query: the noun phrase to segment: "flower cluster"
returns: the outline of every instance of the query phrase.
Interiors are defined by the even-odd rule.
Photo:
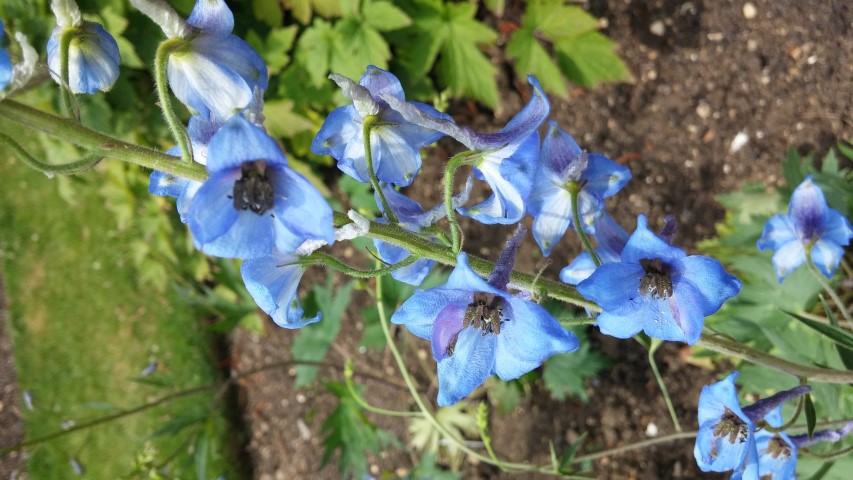
[[[820,442],[837,442],[853,429],[853,421],[847,423],[840,429],[819,431],[812,434],[789,435],[779,429],[783,426],[781,410],[783,403],[809,393],[812,387],[801,385],[760,400],[749,406],[740,407],[734,382],[738,376],[738,372],[734,372],[720,382],[703,387],[699,401],[698,419],[700,426],[694,449],[694,456],[699,467],[704,471],[724,472],[733,471],[732,479],[789,479],[795,476],[798,449]]]

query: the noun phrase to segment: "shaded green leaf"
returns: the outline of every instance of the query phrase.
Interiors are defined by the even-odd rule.
[[[591,87],[604,82],[629,82],[634,80],[632,75],[622,60],[614,51],[615,43],[605,36],[595,31],[591,31],[578,36],[562,39],[554,44],[559,64],[570,80],[584,87]]]
[[[570,474],[574,472],[572,465],[573,460],[588,435],[588,431],[584,431],[570,446],[563,454],[560,459],[558,471],[563,474]]]
[[[368,471],[366,451],[378,452],[380,447],[390,442],[389,435],[379,435],[386,432],[380,431],[364,414],[359,404],[352,396],[345,384],[338,382],[329,382],[325,387],[339,399],[338,405],[323,424],[321,431],[325,436],[323,441],[324,451],[322,459],[322,466],[327,463],[336,450],[340,451],[339,462],[339,469],[344,477],[351,477],[359,478]]]
[[[841,347],[853,349],[853,335],[846,331],[836,326],[822,323],[805,317],[796,313],[788,311],[783,311],[788,315],[798,320],[804,324],[830,339]]]
[[[332,71],[353,78],[359,78],[367,65],[374,65],[380,68],[387,69],[388,61],[391,56],[390,48],[380,33],[360,17],[346,17],[335,24],[335,30],[339,35],[340,41],[332,51],[331,64]]]
[[[322,310],[323,316],[322,320],[305,328],[300,329],[298,334],[294,339],[292,349],[292,356],[294,360],[305,361],[322,361],[340,331],[342,316],[350,300],[353,282],[348,282],[335,289],[334,284],[335,275],[328,275],[325,285],[319,284],[315,285],[304,304],[306,312]],[[312,366],[301,365],[296,367],[295,387],[303,387],[312,384],[319,368]]]
[[[294,103],[291,99],[280,99],[266,102],[264,106],[264,115],[266,118],[264,124],[272,135],[287,138],[291,137],[298,133],[314,129],[314,123],[303,116],[293,111]]]
[[[251,5],[254,16],[258,20],[271,27],[276,27],[280,26],[283,20],[283,9],[278,0],[252,0]]]
[[[811,394],[805,394],[804,410],[807,422],[807,432],[810,440],[813,436],[814,431],[816,424],[816,415],[814,405],[811,398]]]
[[[506,56],[515,62],[515,71],[521,76],[528,74],[535,75],[545,90],[554,94],[565,97],[568,93],[562,73],[556,63],[552,60],[550,55],[535,38],[533,30],[529,27],[517,30],[513,33],[506,47]]]
[[[365,0],[362,9],[362,15],[365,19],[366,23],[378,31],[388,31],[400,29],[411,25],[412,21],[401,9],[386,1],[373,1]]]
[[[328,81],[327,77],[329,70],[331,54],[339,38],[337,33],[328,22],[316,18],[311,27],[306,28],[298,40],[295,57],[308,74],[310,79],[315,86],[319,87]]]

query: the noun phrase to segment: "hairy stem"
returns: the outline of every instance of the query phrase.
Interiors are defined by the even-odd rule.
[[[399,223],[396,215],[391,208],[381,188],[379,180],[374,169],[372,155],[371,132],[372,128],[381,120],[377,115],[370,115],[364,119],[363,126],[363,130],[365,157],[368,174],[371,185],[380,201],[385,216],[391,224]]]
[[[49,176],[57,174],[64,175],[69,175],[83,172],[93,167],[103,159],[98,155],[89,155],[79,160],[61,164],[51,164],[38,160],[31,155],[8,135],[0,133],[0,145],[8,145],[20,160],[28,166],[36,170]]]
[[[160,106],[171,132],[181,151],[181,158],[184,163],[192,163],[192,158],[191,143],[187,131],[175,113],[168,90],[167,67],[169,56],[174,50],[174,49],[186,41],[180,37],[166,40],[160,43],[156,52],[155,59],[155,81],[158,98]]]
[[[569,191],[572,204],[572,213],[575,230],[585,249],[590,255],[596,267],[600,266],[602,262],[593,248],[589,239],[584,231],[580,216],[578,200],[579,193],[582,187],[580,183],[576,181],[570,181],[568,184],[568,191]]]
[[[80,117],[69,82],[70,73],[69,72],[69,58],[70,44],[77,32],[75,28],[65,28],[60,36],[60,70],[59,74],[61,82],[60,87],[60,94],[64,110],[66,115],[79,121]]]
[[[453,204],[453,189],[456,170],[461,166],[468,163],[467,157],[471,152],[467,151],[456,155],[448,162],[444,172],[444,200],[446,211],[446,216],[450,226],[452,250],[454,256],[460,252],[461,248],[461,230],[457,221]]]

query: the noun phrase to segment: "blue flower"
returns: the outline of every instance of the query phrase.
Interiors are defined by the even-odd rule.
[[[621,252],[620,262],[601,265],[592,275],[577,286],[578,290],[584,297],[597,303],[603,309],[596,322],[603,333],[620,338],[628,338],[642,331],[651,337],[694,344],[700,337],[705,317],[717,311],[725,301],[740,292],[741,283],[737,278],[725,272],[719,261],[703,256],[687,256],[683,250],[669,245],[648,228],[645,215],[640,215],[636,229]]]
[[[413,201],[391,187],[383,186],[383,192],[388,203],[397,216],[399,225],[403,228],[415,232],[419,232],[433,223],[430,217],[417,202]],[[392,277],[399,281],[416,286],[421,284],[429,273],[435,261],[427,258],[420,258],[409,265],[396,269],[391,272]],[[373,241],[378,256],[386,263],[393,265],[409,257],[412,253],[404,248],[375,239]],[[387,223],[384,217],[377,219],[378,222]]]
[[[791,479],[795,478],[797,458],[797,448],[788,435],[783,432],[776,433],[770,432],[765,429],[761,429],[756,432],[755,436],[758,458],[758,473],[761,479],[774,480]],[[781,404],[764,417],[765,422],[772,427],[782,427]]]
[[[496,374],[503,380],[515,379],[536,368],[551,355],[573,351],[578,348],[578,340],[572,333],[565,330],[546,310],[536,303],[513,296],[505,290],[514,257],[521,235],[517,234],[508,244],[488,282],[479,277],[470,267],[466,253],[459,253],[457,263],[446,284],[426,290],[418,290],[391,318],[392,323],[406,325],[415,336],[431,340],[433,354],[438,363],[439,392],[437,401],[440,406],[451,405],[461,400],[490,376]]]
[[[47,45],[48,64],[52,78],[61,85],[61,71],[60,44],[62,35],[71,35],[68,56],[68,88],[75,94],[83,93],[90,94],[111,89],[119,74],[119,49],[116,41],[100,24],[82,20],[79,10],[74,0],[53,0],[50,5],[57,20],[57,25],[53,30]]]
[[[831,278],[843,255],[844,248],[853,236],[853,230],[849,221],[836,210],[828,207],[822,190],[814,183],[811,174],[794,190],[790,201],[787,215],[777,215],[771,218],[765,226],[763,233],[757,244],[759,250],[771,249],[776,251],[771,259],[780,283],[795,269],[805,261],[807,253],[811,255],[811,259],[817,267],[826,277]]]
[[[300,254],[275,252],[271,255],[244,260],[241,266],[241,272],[247,289],[259,307],[271,317],[276,324],[282,327],[291,329],[300,328],[308,324],[318,322],[323,315],[319,312],[313,317],[304,317],[304,311],[299,302],[297,295],[298,284],[307,267],[299,263]]]
[[[533,235],[545,256],[549,255],[556,244],[563,236],[567,228],[573,225],[571,196],[568,187],[569,182],[576,182],[581,188],[578,194],[578,207],[584,230],[590,233],[594,232],[593,222],[600,214],[604,206],[603,199],[616,194],[631,178],[630,170],[597,153],[588,154],[579,147],[571,135],[559,128],[555,122],[551,120],[543,143],[541,155],[527,209],[534,218]]]
[[[346,174],[364,183],[370,182],[365,156],[363,127],[365,117],[378,116],[380,120],[371,127],[371,148],[373,168],[379,181],[399,186],[409,186],[421,167],[420,149],[436,141],[443,135],[439,131],[408,122],[397,112],[390,107],[379,95],[386,95],[406,104],[427,116],[439,119],[449,119],[450,117],[425,104],[417,102],[406,102],[402,87],[398,79],[391,73],[370,65],[358,84],[347,78],[337,74],[329,75],[342,89],[345,97],[352,100],[352,104],[335,109],[330,114],[312,142],[311,151],[318,155],[330,155],[338,161],[338,167]]]
[[[267,68],[262,58],[245,41],[231,34],[234,24],[233,14],[223,0],[197,0],[193,10],[185,23],[171,8],[142,0],[131,0],[134,5],[160,25],[168,37],[183,39],[174,48],[168,58],[167,72],[169,83],[176,97],[196,113],[205,118],[212,116],[225,120],[251,103],[255,89],[265,90],[268,85]]]
[[[735,472],[732,478],[742,478],[752,480],[758,480],[758,470],[755,434],[755,425],[740,407],[734,382],[739,372],[734,372],[721,381],[709,386],[704,386],[699,399],[698,421],[700,425],[694,448],[694,457],[701,471],[725,472],[731,470]]]
[[[0,19],[0,91],[4,91],[11,81],[12,75],[12,65],[11,60],[6,49],[2,47],[4,41],[5,33],[3,22]]]
[[[207,168],[211,177],[201,186],[190,204],[187,214],[189,226],[198,247],[207,254],[223,257],[251,258],[270,254],[276,249],[286,253],[306,239],[322,240],[330,244],[335,240],[331,207],[309,181],[289,168],[284,154],[272,138],[240,115],[235,115],[210,140]]]
[[[474,165],[474,176],[489,185],[493,194],[484,201],[470,208],[458,208],[460,213],[487,224],[512,224],[518,222],[525,213],[525,202],[531,191],[537,161],[539,157],[539,138],[537,130],[550,113],[550,103],[535,77],[527,76],[533,90],[529,103],[498,132],[487,134],[478,134],[465,127],[459,127],[450,119],[435,119],[388,95],[380,95],[393,109],[398,111],[407,121],[439,131],[454,138],[469,149],[479,154],[479,158]]]

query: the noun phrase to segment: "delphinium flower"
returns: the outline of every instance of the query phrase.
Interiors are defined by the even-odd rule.
[[[536,368],[551,355],[572,351],[578,348],[578,340],[572,333],[567,331],[543,308],[534,302],[516,297],[506,291],[516,252],[525,230],[521,227],[507,244],[487,282],[470,268],[466,253],[459,253],[457,263],[446,284],[426,290],[418,291],[404,303],[391,319],[393,323],[406,325],[414,335],[431,341],[433,355],[438,364],[439,393],[437,401],[440,406],[452,405],[465,397],[490,376],[496,374],[503,380],[515,379]]]
[[[288,167],[285,155],[271,137],[240,115],[235,115],[213,136],[208,147],[207,166],[210,176],[198,190],[191,202],[187,214],[189,226],[198,247],[207,254],[223,257],[249,258],[271,254],[276,249],[286,252],[302,240],[317,239],[332,244],[334,240],[331,208],[316,188],[305,178]]]
[[[71,35],[68,53],[68,88],[74,93],[94,94],[98,91],[107,91],[111,89],[119,74],[119,50],[116,40],[98,23],[82,20],[80,12],[74,0],[51,0],[51,8],[57,20],[57,25],[53,30],[47,45],[48,64],[52,78],[58,83],[62,84],[61,73],[61,38],[66,35]]]
[[[812,261],[822,274],[831,279],[844,253],[844,246],[848,245],[853,234],[850,222],[838,211],[828,207],[822,190],[814,182],[812,176],[808,175],[805,179],[794,191],[791,197],[787,215],[776,215],[767,222],[762,235],[757,244],[759,250],[775,249],[772,262],[780,283],[794,270],[806,260],[806,255],[810,255]]]
[[[758,473],[760,478],[767,480],[795,479],[797,456],[797,448],[785,432],[771,432],[765,429],[759,429],[755,435],[758,459]],[[778,428],[783,425],[780,405],[765,416],[764,421],[771,427]]]
[[[642,331],[651,337],[694,344],[700,337],[705,317],[717,311],[725,301],[740,292],[741,283],[737,278],[725,272],[719,261],[703,256],[687,256],[682,249],[672,246],[649,229],[645,215],[639,215],[636,229],[621,252],[619,262],[604,264],[597,268],[590,277],[578,284],[577,289],[584,297],[597,303],[603,309],[596,322],[603,333],[620,338],[628,338]]]
[[[337,160],[338,167],[346,174],[364,183],[370,182],[365,152],[364,125],[365,119],[370,118],[375,122],[370,129],[371,159],[374,171],[378,180],[392,185],[409,186],[421,168],[420,150],[438,140],[443,135],[438,131],[408,122],[396,111],[390,108],[382,96],[390,96],[427,116],[439,119],[450,119],[447,115],[426,104],[415,102],[406,102],[404,92],[398,79],[391,73],[370,64],[358,84],[343,76],[335,74],[328,76],[340,86],[345,97],[352,100],[352,104],[337,108],[331,112],[312,142],[311,151],[318,155],[330,155]]]
[[[11,81],[13,67],[8,52],[3,46],[5,34],[4,25],[1,19],[0,22],[0,91],[4,91]]]
[[[573,182],[579,190],[577,197],[579,214],[584,231],[594,233],[594,219],[600,215],[604,205],[603,199],[616,194],[631,178],[630,170],[597,153],[588,153],[580,148],[571,135],[559,128],[556,122],[551,121],[544,139],[531,194],[528,199],[527,210],[534,218],[533,235],[545,256],[549,255],[568,227],[578,228],[574,223],[570,189]]]
[[[267,68],[261,57],[244,41],[231,33],[234,23],[233,14],[223,0],[198,0],[186,22],[168,5],[161,0],[131,0],[132,4],[159,25],[168,37],[177,41],[168,58],[167,74],[169,83],[176,97],[202,117],[208,118],[212,115],[224,120],[247,106],[252,99],[255,88],[266,90],[268,83]]]
[[[488,184],[494,193],[484,201],[469,208],[458,208],[460,213],[487,224],[512,224],[518,222],[525,213],[525,202],[530,194],[539,153],[539,136],[537,130],[550,113],[550,103],[535,77],[527,76],[533,88],[532,96],[527,105],[498,132],[487,134],[478,134],[466,127],[459,127],[450,119],[436,119],[425,115],[420,111],[388,95],[380,95],[393,109],[399,111],[406,120],[441,132],[457,140],[479,157],[474,164],[474,176]]]
[[[270,316],[275,323],[283,328],[296,329],[318,321],[323,317],[320,312],[311,317],[305,317],[297,295],[297,288],[307,266],[298,262],[304,255],[297,253],[283,253],[276,250],[273,254],[244,260],[241,266],[241,273],[247,289],[259,307]]]
[[[593,237],[600,245],[594,249],[597,256],[602,264],[618,262],[621,257],[621,253],[629,238],[628,234],[605,210],[593,220],[594,232]],[[572,285],[576,285],[587,278],[595,271],[596,267],[594,260],[587,250],[580,254],[567,266],[560,270],[559,278],[562,282]]]

